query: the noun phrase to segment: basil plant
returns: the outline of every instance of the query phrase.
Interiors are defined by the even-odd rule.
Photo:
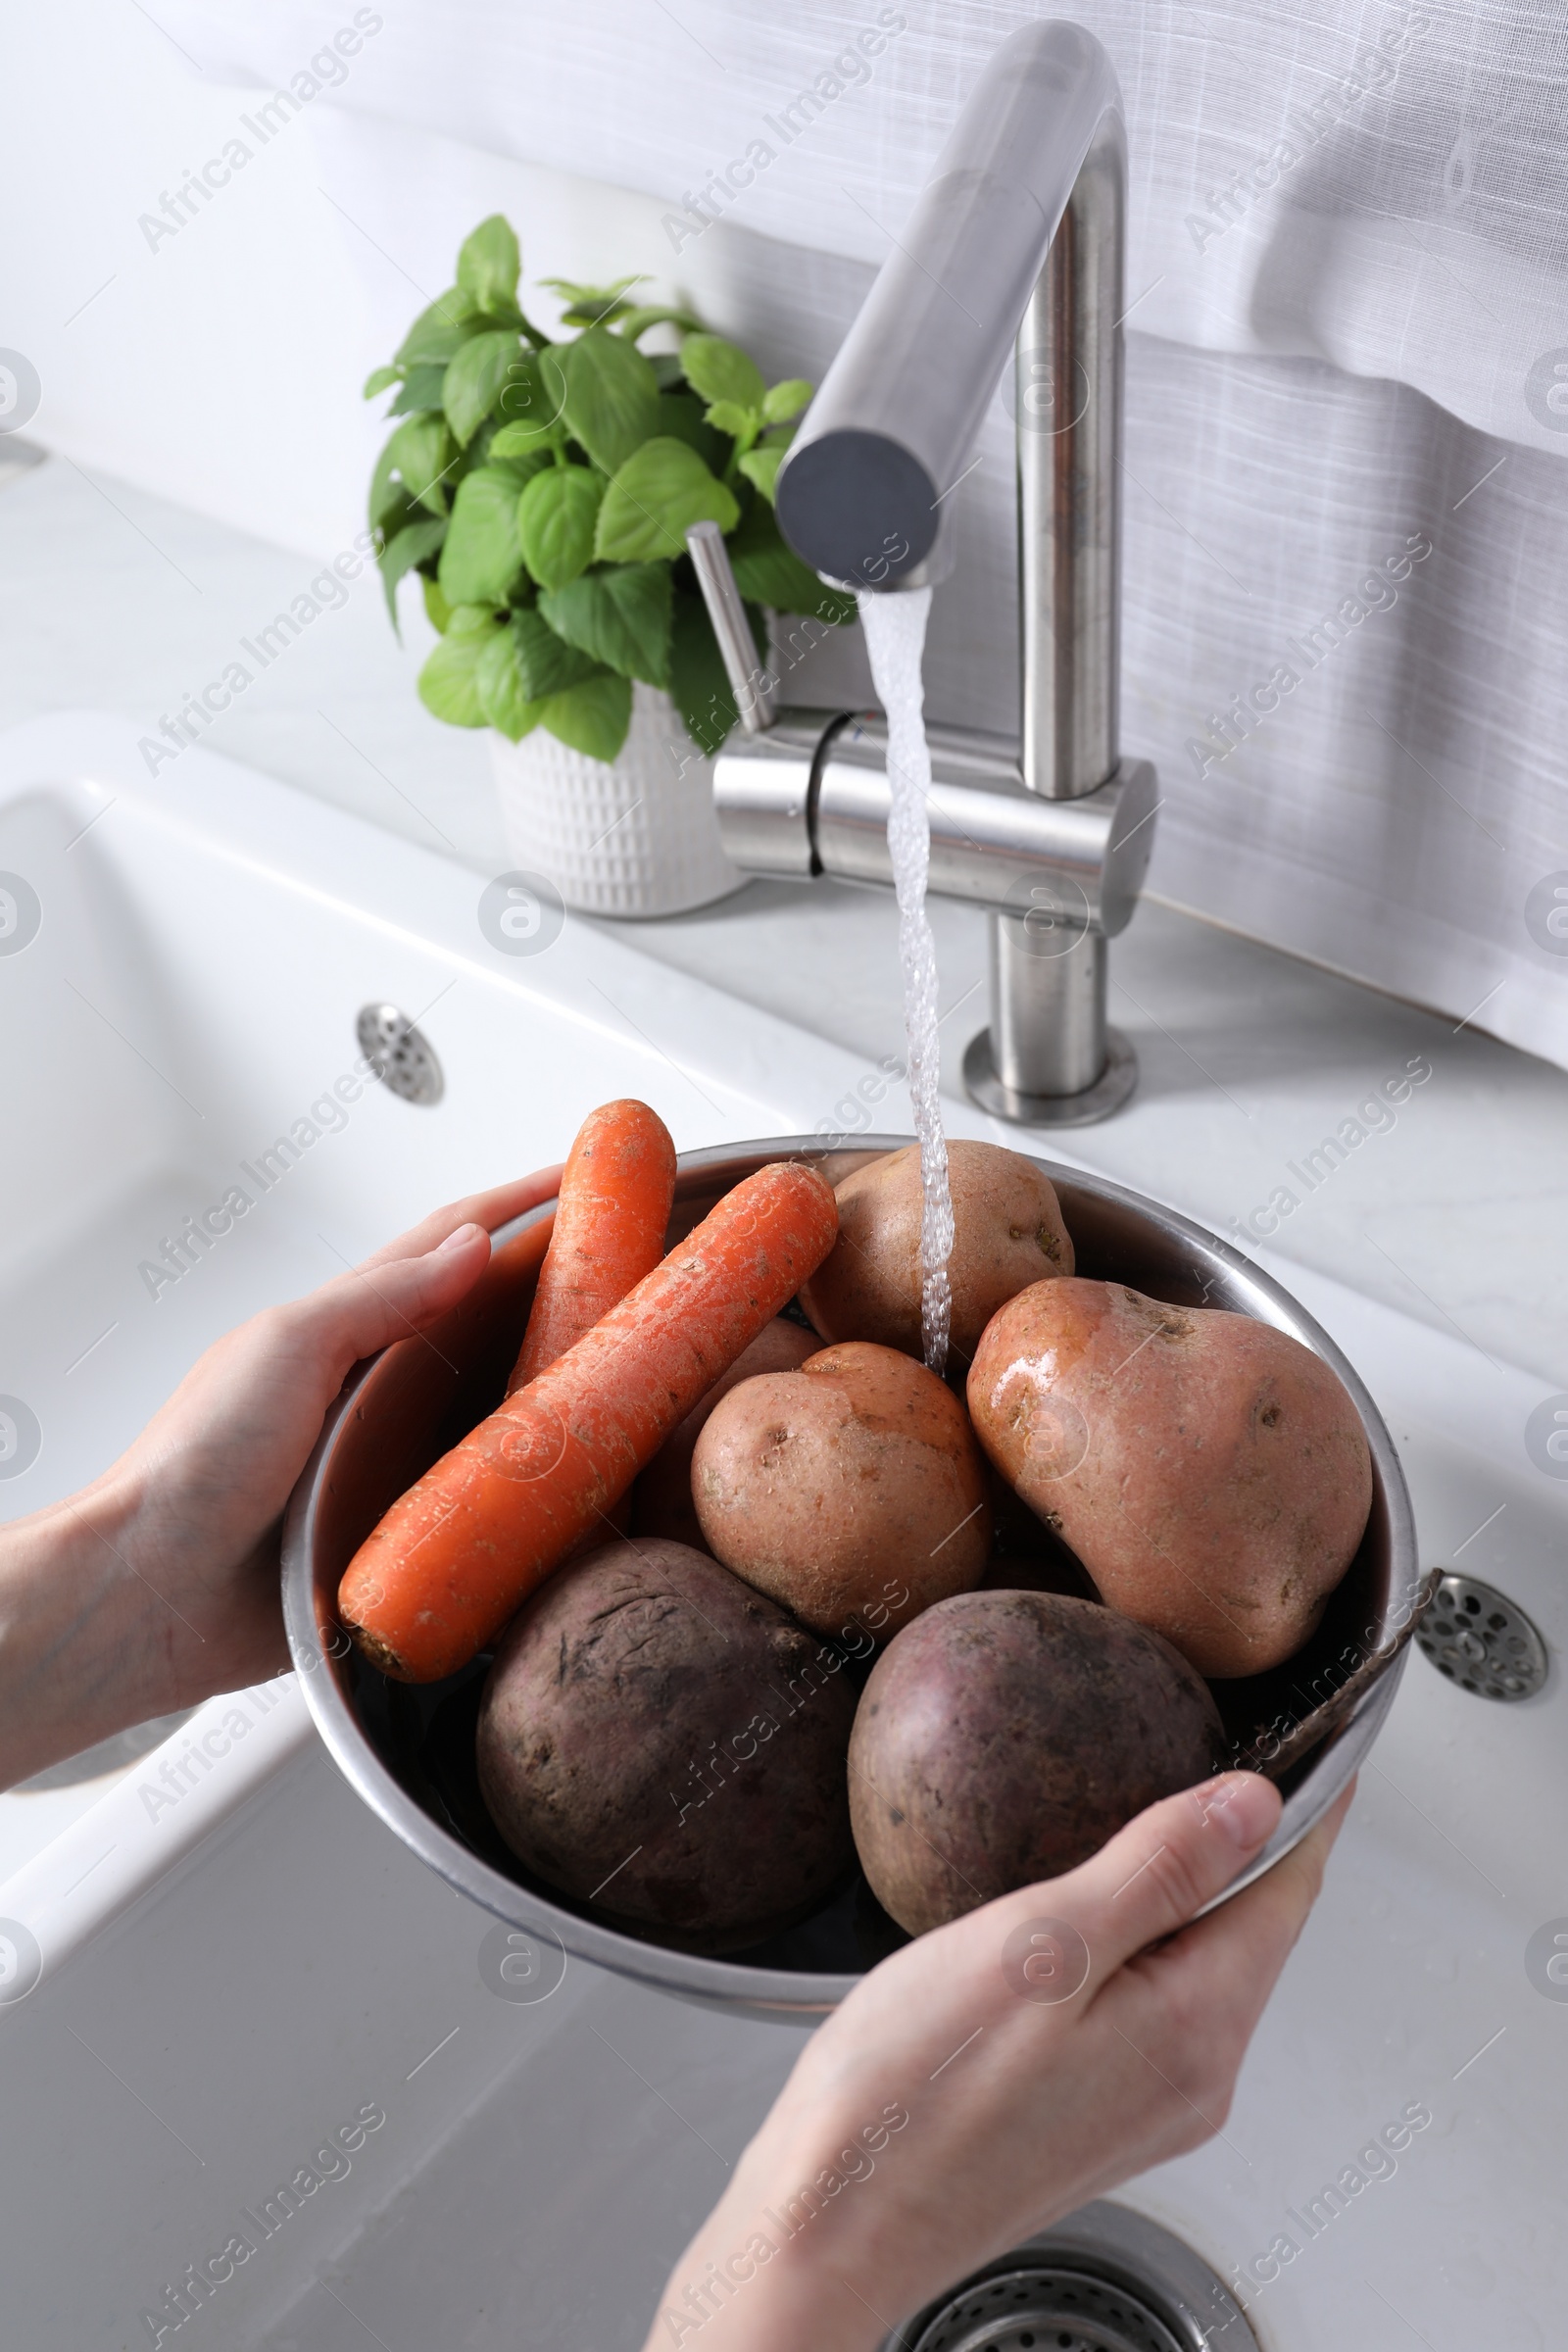
[[[519,244],[501,215],[481,222],[461,248],[456,284],[417,317],[393,361],[368,377],[367,399],[396,387],[388,417],[399,419],[372,474],[368,510],[394,627],[397,584],[411,569],[421,575],[426,612],[442,636],[421,669],[417,691],[435,716],[463,726],[492,725],[514,742],[539,725],[578,751],[611,762],[626,738],[636,678],[670,693],[699,751],[715,752],[738,714],[685,546],[686,529],[706,517],[721,526],[761,660],[767,655],[762,607],[837,624],[854,616],[853,601],[825,588],[781,539],[772,511],[773,477],[812,387],[797,378],[768,386],[749,356],[682,311],[631,301],[632,278],[601,290],[549,279],[566,301],[567,339],[552,341],[518,309]],[[678,353],[644,355],[638,342],[659,324],[679,332]]]

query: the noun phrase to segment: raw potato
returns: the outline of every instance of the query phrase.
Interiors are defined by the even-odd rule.
[[[1034,1163],[1014,1152],[983,1142],[954,1140],[947,1145],[956,1233],[949,1270],[952,1293],[952,1343],[965,1363],[972,1357],[986,1325],[999,1307],[1024,1288],[1053,1275],[1072,1275],[1075,1259],[1054,1186]],[[801,1302],[825,1341],[869,1340],[922,1356],[919,1257],[922,1200],[918,1148],[911,1145],[857,1171],[836,1188],[840,1237],[827,1258],[800,1292]]]
[[[485,1688],[477,1733],[477,1772],[486,1803],[507,1844],[533,1873],[600,1916],[697,1946],[753,1941],[770,1926],[814,1907],[841,1882],[852,1860],[844,1770],[855,1692],[800,1626],[710,1559],[676,1543],[615,1543],[558,1572],[521,1609],[504,1636]]]
[[[897,1349],[861,1342],[819,1350],[799,1369],[742,1383],[718,1403],[697,1441],[692,1473],[693,1498],[708,1545],[728,1567],[821,1634],[843,1634],[853,1620],[877,1633],[978,1582],[990,1553],[990,1510],[985,1464],[962,1406],[938,1377]]]
[[[1165,1641],[1097,1603],[1044,1592],[979,1592],[945,1601],[898,1636],[875,1665],[860,1700],[850,1747],[850,1804],[856,1843],[868,1882],[886,1911],[916,1936],[996,1897],[1077,1866],[1147,1804],[1208,1778],[1224,1741],[1220,1718],[1204,1683]]]
[[[1368,1444],[1351,1399],[1331,1368],[1297,1340],[1239,1313],[1165,1305],[1124,1286],[1076,1278],[1038,1284],[1003,1307],[986,1331],[966,1384],[974,1428],[995,1463],[1080,1559],[1106,1604],[1168,1638],[1205,1677],[1250,1676],[1280,1663],[1306,1642],[1357,1548],[1371,1508],[1372,1475]]]
[[[821,1346],[813,1332],[781,1317],[768,1324],[672,1434],[639,1479],[634,1490],[632,1529],[639,1536],[658,1536],[706,1549],[706,1543],[692,1498],[691,1464],[697,1438],[718,1400],[742,1381],[764,1373],[797,1368]]]

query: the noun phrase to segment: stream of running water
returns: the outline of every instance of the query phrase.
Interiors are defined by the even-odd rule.
[[[932,592],[927,588],[879,594],[861,591],[858,603],[874,681],[887,716],[887,768],[891,789],[888,840],[897,896],[910,1099],[919,1146],[922,1186],[921,1269],[922,1343],[925,1361],[940,1376],[946,1369],[951,1328],[951,1296],[948,1268],[955,1235],[946,1140],[941,1116],[937,972],[934,941],[925,907],[930,846],[928,806],[932,770],[923,718],[922,656]]]

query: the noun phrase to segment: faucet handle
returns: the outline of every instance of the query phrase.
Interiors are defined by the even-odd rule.
[[[759,661],[751,629],[719,526],[707,518],[692,524],[686,535],[686,543],[734,697],[744,731],[753,736],[766,731],[775,722],[777,682]]]

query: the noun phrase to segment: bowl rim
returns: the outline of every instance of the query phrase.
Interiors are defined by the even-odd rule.
[[[800,2024],[827,2015],[862,1979],[859,1973],[788,1971],[683,1952],[636,1938],[564,1908],[495,1869],[442,1826],[394,1777],[359,1721],[345,1672],[350,1643],[334,1620],[324,1642],[317,1610],[315,1560],[318,1521],[332,1463],[361,1389],[386,1351],[358,1363],[334,1401],[287,1507],[282,1543],[282,1601],[287,1642],[309,1711],[331,1757],[360,1797],[432,1871],[493,1917],[576,1958],[703,2006]],[[1416,1608],[1422,1582],[1412,1505],[1393,1439],[1368,1391],[1333,1340],[1281,1284],[1221,1237],[1150,1197],[1090,1170],[1023,1153],[1051,1179],[1135,1212],[1200,1258],[1218,1264],[1249,1302],[1242,1310],[1301,1340],[1335,1371],[1352,1398],[1366,1436],[1388,1522],[1390,1599]],[[1304,1765],[1272,1838],[1207,1910],[1251,1885],[1306,1837],[1357,1772],[1389,1714],[1407,1659],[1407,1645],[1388,1662]],[[844,1138],[795,1135],[711,1146],[676,1155],[678,1179],[736,1160],[868,1158],[908,1147],[911,1136],[866,1134]],[[501,1226],[492,1238],[496,1250],[555,1212],[555,1197]]]

